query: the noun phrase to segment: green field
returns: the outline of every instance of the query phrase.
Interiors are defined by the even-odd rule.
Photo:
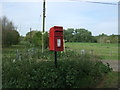
[[[69,42],[65,43],[66,51],[68,49],[76,51],[79,53],[81,53],[81,50],[85,50],[86,52],[87,53],[93,52],[92,53],[92,54],[98,56],[103,60],[118,60],[118,44],[114,44],[106,43],[102,44],[104,43],[67,43]]]

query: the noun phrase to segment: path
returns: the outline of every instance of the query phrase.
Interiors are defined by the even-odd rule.
[[[114,71],[120,72],[120,69],[117,69],[120,67],[117,65],[120,65],[120,60],[118,63],[118,60],[101,60],[104,64],[109,63],[111,68],[113,68],[113,72]]]

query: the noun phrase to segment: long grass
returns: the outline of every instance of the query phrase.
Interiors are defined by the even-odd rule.
[[[97,87],[98,88],[113,88],[120,87],[120,82],[119,78],[120,76],[120,72],[109,72],[109,73],[104,76],[104,77],[100,82]]]

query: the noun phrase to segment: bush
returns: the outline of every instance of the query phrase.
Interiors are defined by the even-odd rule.
[[[103,64],[102,62],[98,61],[94,61],[90,60],[90,56],[88,55],[83,56],[77,55],[74,52],[70,51],[66,52],[66,54],[64,53],[61,54],[59,51],[58,56],[58,67],[56,68],[55,69],[53,57],[53,52],[47,51],[46,50],[43,54],[39,52],[37,52],[34,54],[29,55],[31,54],[26,53],[26,56],[23,52],[23,55],[22,60],[17,60],[17,58],[15,62],[13,62],[13,59],[7,58],[3,60],[3,88],[44,88],[79,88],[94,87],[94,86],[98,80],[99,79],[105,74],[111,70],[109,67],[109,66]],[[39,55],[39,58],[34,58],[37,56],[35,55]],[[26,57],[30,55],[32,57]],[[41,60],[39,61],[37,61],[37,59]]]
[[[2,33],[2,46],[4,47],[18,44],[19,42],[20,35],[19,34],[16,30],[3,30]]]
[[[26,35],[25,40],[31,42],[28,44],[31,44],[36,47],[42,47],[42,32],[38,31],[31,31],[31,36],[30,38],[30,33],[29,31]],[[48,33],[46,31],[43,35],[44,39],[44,48],[47,48],[48,46]]]

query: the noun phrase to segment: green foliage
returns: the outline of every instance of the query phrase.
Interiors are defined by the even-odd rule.
[[[19,43],[19,38],[20,36],[18,32],[16,31],[14,26],[12,22],[10,21],[4,16],[2,19],[2,46],[4,47],[14,45]]]
[[[15,30],[15,26],[14,26],[12,21],[9,21],[7,17],[5,16],[3,16],[1,20],[2,20],[2,30]]]
[[[39,31],[33,31],[35,30],[32,31],[27,33],[25,39],[24,37],[25,41],[27,41],[31,42],[31,38],[33,38],[33,36]]]
[[[29,32],[26,34],[25,41],[29,41],[30,42],[29,45],[31,43],[33,45],[39,47],[37,46],[41,47],[42,45],[42,32],[38,31],[32,31],[30,32]],[[46,31],[43,35],[44,41],[44,48],[47,48],[48,46],[48,33]],[[30,36],[30,34],[31,34],[31,35]]]
[[[112,44],[113,43],[118,43],[119,42],[118,37],[118,35],[115,35],[113,34],[109,36],[109,38]]]
[[[2,43],[3,47],[8,46],[15,45],[19,43],[19,37],[20,37],[18,32],[15,30],[5,30],[3,31],[2,32]]]
[[[92,61],[89,55],[86,55],[82,56],[72,51],[66,51],[66,53],[63,52],[63,53],[58,52],[58,66],[56,69],[54,65],[54,61],[53,57],[54,53],[47,50],[43,53],[39,52],[37,48],[35,49],[30,49],[20,53],[22,53],[21,58],[23,59],[16,58],[16,59],[9,57],[3,57],[3,71],[2,69],[3,75],[3,88],[81,88],[94,87],[94,86],[96,83],[102,76],[112,70],[106,65],[99,61]]]
[[[44,38],[44,48],[48,48],[49,43],[48,45],[49,42],[48,37],[48,32],[45,32],[43,36]]]
[[[92,33],[89,31],[85,29],[79,29],[69,28],[66,30],[64,30],[64,39],[68,42],[87,42],[98,43],[96,42],[101,43],[116,43],[120,42],[118,38],[119,38],[119,35],[113,35],[115,34],[109,35],[109,36],[103,33],[97,36],[92,36]]]
[[[97,87],[98,88],[116,88],[120,87],[120,83],[119,85],[120,81],[119,79],[120,75],[120,72],[109,72],[109,73],[104,76],[104,77],[100,82]]]
[[[103,33],[98,36],[96,36],[98,44],[99,43],[118,43],[119,42],[118,35],[115,35],[113,34],[109,36]]]
[[[36,46],[42,46],[42,42],[41,44],[42,40],[42,33],[41,32],[37,32],[37,34],[36,32],[32,39],[32,43]]]
[[[93,39],[95,38],[92,37],[92,33],[89,31],[85,29],[76,29],[74,30],[73,28],[69,28],[71,29],[64,30],[64,39],[68,41],[69,42],[90,42],[95,41]]]

